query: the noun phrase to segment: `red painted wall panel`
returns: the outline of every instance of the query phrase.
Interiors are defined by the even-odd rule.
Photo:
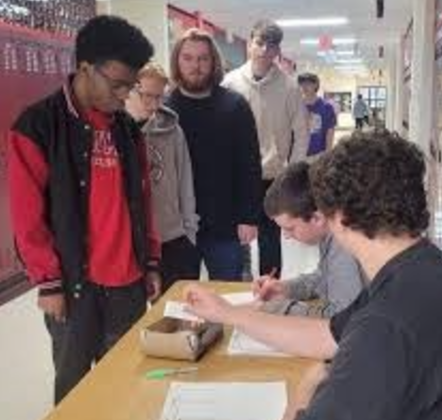
[[[0,22],[0,282],[21,271],[15,255],[9,216],[9,209],[6,172],[7,174],[7,132],[16,117],[25,106],[51,92],[62,83],[66,76],[73,68],[73,42],[71,38],[7,24]]]

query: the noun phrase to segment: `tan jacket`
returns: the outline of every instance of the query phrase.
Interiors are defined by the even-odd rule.
[[[222,85],[243,95],[249,103],[255,116],[258,132],[264,179],[271,180],[281,173],[285,166],[289,163],[305,160],[307,152],[309,139],[308,124],[308,114],[303,102],[301,94],[294,79],[282,72],[275,64],[264,78],[258,81],[254,80],[251,69],[251,64],[248,62],[239,68],[227,74]]]

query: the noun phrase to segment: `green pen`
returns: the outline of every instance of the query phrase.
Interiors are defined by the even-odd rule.
[[[198,371],[198,367],[194,366],[189,366],[191,367],[171,368],[164,368],[156,369],[149,371],[145,373],[145,377],[149,379],[161,379],[167,376],[178,374],[186,373],[190,373]]]

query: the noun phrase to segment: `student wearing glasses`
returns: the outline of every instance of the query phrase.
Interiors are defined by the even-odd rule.
[[[153,195],[154,214],[158,227],[162,244],[162,256],[161,271],[163,283],[163,291],[167,290],[177,279],[199,279],[199,260],[196,248],[196,235],[198,227],[191,161],[184,133],[178,123],[178,117],[176,113],[162,104],[164,92],[168,84],[168,78],[161,66],[155,63],[149,63],[142,68],[138,76],[138,82],[126,102],[126,109],[138,123],[140,127],[147,145],[151,173],[150,177]]]
[[[25,109],[14,124],[9,136],[9,185],[11,213],[16,244],[30,281],[38,287],[38,305],[44,314],[46,326],[51,337],[55,372],[55,403],[59,402],[118,340],[145,311],[147,299],[155,299],[160,293],[159,261],[160,245],[152,224],[149,174],[144,143],[137,126],[124,110],[125,101],[136,82],[138,70],[153,56],[153,47],[140,31],[121,18],[109,16],[100,16],[89,21],[78,33],[75,49],[77,65],[76,71],[58,91]]]

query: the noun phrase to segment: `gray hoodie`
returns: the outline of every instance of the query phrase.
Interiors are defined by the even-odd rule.
[[[185,235],[195,244],[198,225],[198,218],[196,211],[192,170],[187,144],[182,130],[178,123],[178,116],[169,108],[161,107],[155,115],[140,128],[146,141],[148,150],[148,157],[151,168],[151,181],[153,196],[154,217],[163,243]]]
[[[319,252],[320,256],[318,266],[314,272],[307,274],[303,274],[293,279],[285,281],[288,299],[270,301],[264,305],[263,309],[268,312],[289,314],[293,315],[316,316],[328,318],[349,306],[363,289],[366,282],[366,277],[357,261],[345,250],[341,247],[332,235],[328,233],[319,244]],[[320,299],[320,303],[310,306],[303,303],[312,299]]]

